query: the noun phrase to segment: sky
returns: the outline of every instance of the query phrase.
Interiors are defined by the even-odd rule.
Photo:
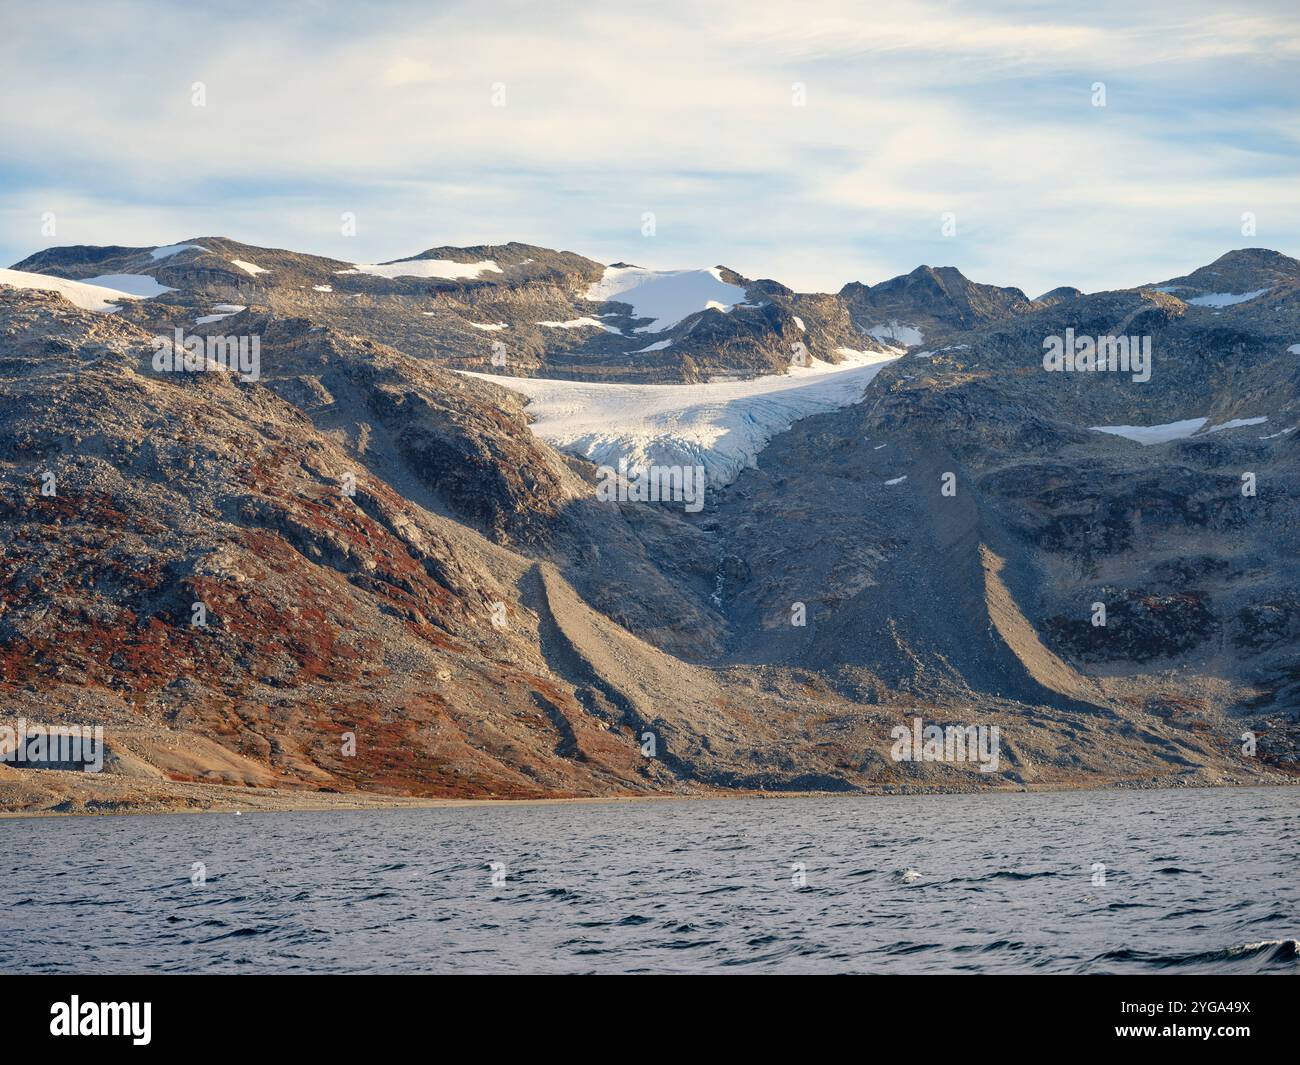
[[[208,235],[369,263],[410,256],[432,246],[525,242],[660,269],[726,265],[751,278],[772,277],[800,291],[835,291],[850,280],[873,284],[921,265],[955,266],[977,281],[1021,287],[1032,297],[1064,283],[1092,291],[1177,277],[1236,247],[1270,247],[1300,258],[1300,10],[1292,0],[1240,4],[1098,0],[1085,4],[710,0],[602,3],[429,2],[169,3],[0,3],[0,264],[8,265],[46,246],[76,244],[160,245]]]

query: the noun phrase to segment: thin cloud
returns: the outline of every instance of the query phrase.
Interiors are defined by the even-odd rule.
[[[520,4],[401,5],[360,15],[340,2],[284,14],[251,7],[209,13],[169,4],[38,9],[0,47],[5,162],[0,164],[6,262],[51,242],[38,231],[44,211],[60,218],[57,242],[163,243],[210,233],[373,262],[437,245],[519,239],[652,266],[726,265],[812,291],[907,271],[924,260],[1039,291],[1066,283],[1092,289],[1171,276],[1245,243],[1300,250],[1300,210],[1285,193],[1300,175],[1295,116],[1300,105],[1300,22],[1282,5],[1241,16],[1206,4],[1091,5],[1064,18],[1015,3],[974,8],[909,2],[874,7],[868,18],[857,4],[722,3],[707,20],[692,5],[668,1],[648,10],[605,7],[552,12]],[[1258,236],[1240,235],[1241,212],[1257,214]],[[341,212],[357,215],[358,236],[341,237]],[[940,237],[941,214],[956,214],[956,237]],[[191,106],[191,84],[204,82],[208,106]],[[656,237],[641,236],[644,214],[655,214]],[[1106,107],[1092,106],[1097,82],[1105,83]]]

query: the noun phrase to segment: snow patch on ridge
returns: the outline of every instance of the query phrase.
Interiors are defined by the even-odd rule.
[[[214,313],[199,317],[195,321],[195,325],[202,325],[209,324],[240,313],[247,309],[245,305],[219,304],[212,309]]]
[[[877,325],[865,330],[866,334],[879,341],[900,344],[905,347],[919,346],[923,341],[923,336],[921,330],[915,326],[902,324],[892,321],[886,325]]]
[[[1120,436],[1146,446],[1163,443],[1192,436],[1204,426],[1209,419],[1203,417],[1149,426],[1120,425],[1116,426],[1092,426],[1089,430]]]
[[[56,292],[79,308],[97,312],[113,313],[120,310],[120,302],[140,298],[133,293],[84,282],[73,281],[49,275],[9,269],[0,269],[0,285],[6,285],[21,289],[32,289]]]
[[[430,278],[453,280],[479,277],[486,272],[502,273],[501,269],[494,260],[485,260],[475,263],[463,263],[444,260],[420,259],[384,264],[355,264],[352,269],[336,271],[337,274],[366,274],[391,279],[403,277]]]
[[[653,323],[636,328],[635,332],[661,332],[676,325],[691,314],[710,308],[728,312],[745,300],[745,289],[723,281],[719,269],[666,271],[653,271],[636,267],[607,267],[600,281],[590,286],[585,297],[590,302],[616,301],[632,305],[634,317],[654,319]]]
[[[1210,427],[1206,433],[1213,433],[1225,430],[1247,426],[1262,424],[1268,421],[1267,415],[1253,418],[1235,419]]]
[[[1120,436],[1145,446],[1165,443],[1175,440],[1188,438],[1201,433],[1208,434],[1245,426],[1261,424],[1268,421],[1267,415],[1254,418],[1234,419],[1206,428],[1208,417],[1195,418],[1149,426],[1120,425],[1116,426],[1092,426],[1089,430]]]
[[[593,383],[468,373],[527,396],[529,414],[535,417],[531,431],[551,445],[599,464],[614,466],[624,457],[633,465],[703,466],[710,486],[726,485],[746,467],[756,465],[757,455],[773,437],[800,419],[857,403],[881,368],[900,355],[862,352],[838,365],[814,360],[809,367],[792,367],[788,373],[747,380],[685,385]]]
[[[595,327],[617,335],[622,335],[621,330],[617,329],[589,316],[584,316],[579,318],[566,321],[543,321],[536,323],[540,326],[549,328],[568,329]]]
[[[190,244],[175,244],[173,245],[154,248],[151,252],[151,258],[156,261],[173,256],[183,251],[191,249],[202,252],[206,252],[209,250],[198,245]]]
[[[176,290],[162,285],[153,276],[138,274],[109,274],[86,279],[81,283],[127,293],[138,298],[147,298]]]
[[[1239,294],[1225,293],[1214,293],[1188,299],[1184,301],[1189,305],[1220,308],[1250,301],[1268,292],[1270,288],[1264,288],[1259,290]]]

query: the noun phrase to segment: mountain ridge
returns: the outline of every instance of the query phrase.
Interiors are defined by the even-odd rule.
[[[0,287],[0,418],[5,426],[0,536],[0,690],[27,719],[103,722],[116,760],[108,783],[54,770],[0,773],[0,803],[25,809],[213,803],[209,784],[363,796],[554,796],[1197,784],[1290,779],[1297,759],[1300,447],[1300,307],[1290,257],[1245,248],[1182,277],[1186,299],[1157,285],[1040,300],[928,266],[848,295],[803,294],[726,270],[668,272],[666,296],[658,273],[515,244],[430,249],[400,263],[496,264],[472,277],[385,277],[337,260],[196,237],[207,248],[49,249],[16,265],[80,281],[144,268],[170,291],[90,312],[42,289]],[[776,422],[750,463],[707,491],[703,509],[599,500],[583,441],[559,452],[533,430],[526,399],[491,379],[543,377],[615,389],[679,387],[691,408],[668,413],[660,438],[735,432],[710,413],[735,403],[736,383],[797,377],[807,357],[832,367],[852,362],[841,348],[884,363],[846,402]],[[888,758],[890,728],[913,716],[999,725],[1010,753],[999,774]],[[1152,337],[1152,377],[1044,372],[1044,337],[1141,331]],[[259,376],[155,371],[153,337],[257,336]],[[1203,420],[1163,443],[1108,431]],[[585,299],[608,269],[618,270],[626,301]],[[691,305],[696,287],[708,297],[743,289],[729,308]],[[1260,735],[1261,758],[1242,759],[1238,737],[1245,728]],[[189,623],[193,603],[206,604],[206,628]],[[1242,471],[1257,478],[1257,495],[1241,495]],[[357,736],[357,756],[341,754],[343,732]],[[1100,599],[1114,623],[1089,622]],[[761,397],[741,412],[768,418]]]

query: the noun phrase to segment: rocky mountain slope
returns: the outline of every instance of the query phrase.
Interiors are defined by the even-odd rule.
[[[919,345],[927,337],[1015,317],[1034,309],[1040,304],[1030,301],[1020,290],[971,282],[954,268],[921,266],[908,275],[883,282],[873,287],[854,281],[839,292],[855,323],[864,333],[885,341]]]
[[[430,249],[412,258],[387,264],[356,264],[280,250],[256,248],[223,238],[200,237],[161,249],[54,247],[15,264],[15,270],[107,284],[126,275],[145,274],[167,290],[125,313],[142,324],[193,321],[221,307],[238,307],[279,316],[303,316],[319,324],[395,346],[411,355],[461,369],[493,369],[493,354],[516,375],[618,381],[694,381],[721,374],[780,371],[804,355],[836,361],[838,346],[884,352],[885,346],[856,330],[844,303],[832,297],[798,295],[773,281],[748,281],[725,267],[663,274],[618,264],[609,268],[578,255],[520,244]]]
[[[1172,281],[1092,295],[1061,288],[1037,300],[940,268],[815,296],[719,269],[657,273],[524,245],[436,248],[397,263],[361,265],[205,237],[162,248],[52,248],[0,272],[0,677],[6,721],[104,725],[110,754],[105,775],[0,766],[0,807],[74,810],[214,804],[212,783],[279,791],[462,797],[532,797],[760,790],[893,790],[1253,782],[1294,776],[1300,688],[1300,510],[1300,262],[1260,249],[1239,251]],[[643,462],[717,462],[701,507],[599,499],[597,466],[633,449]],[[999,725],[1004,756],[998,770],[890,758],[891,729],[917,716],[936,724]],[[516,378],[592,382],[582,401],[612,414],[592,432],[538,436]],[[1150,343],[1150,373],[1044,370],[1049,338],[1115,335]],[[159,369],[156,337],[256,337],[255,373]],[[864,361],[874,368],[829,402],[798,391],[803,372],[840,373]],[[745,451],[727,444],[759,425]],[[680,411],[659,393],[681,388]]]

